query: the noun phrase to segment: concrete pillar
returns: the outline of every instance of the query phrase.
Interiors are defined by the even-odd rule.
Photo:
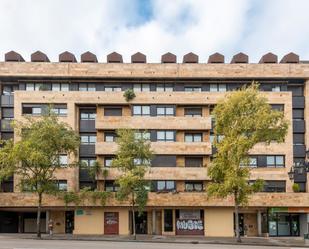
[[[156,233],[156,211],[154,208],[152,211],[152,234],[155,235]]]
[[[262,234],[262,215],[260,210],[258,210],[257,215],[257,222],[258,236],[260,236],[261,238]]]

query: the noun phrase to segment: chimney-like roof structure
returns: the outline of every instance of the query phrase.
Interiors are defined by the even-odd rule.
[[[262,56],[259,62],[260,63],[277,63],[278,61],[278,56],[270,52]]]
[[[291,52],[287,54],[281,59],[280,63],[299,63],[299,55],[296,54],[292,52]]]
[[[116,52],[113,52],[107,55],[107,62],[110,63],[123,63],[123,60],[122,55]]]
[[[81,62],[84,63],[96,63],[98,62],[97,57],[97,56],[89,51],[86,52],[82,54],[81,55]]]
[[[23,62],[25,61],[22,56],[18,53],[14,51],[9,51],[11,52],[7,52],[5,55],[5,61],[8,62]]]
[[[224,63],[225,60],[224,55],[221,54],[217,52],[209,56],[208,61],[208,63]]]
[[[59,55],[59,62],[63,62],[76,63],[77,61],[74,54],[71,53],[67,51],[64,52],[60,54]]]
[[[143,54],[139,52],[136,53],[131,56],[131,63],[146,63],[146,55]]]
[[[245,54],[241,52],[233,56],[232,61],[231,59],[231,63],[248,63],[249,59],[248,55]]]
[[[176,55],[173,54],[169,52],[167,53],[163,55],[162,55],[161,59],[161,63],[176,63],[177,58]]]
[[[50,62],[50,61],[46,54],[40,51],[37,51],[31,54],[31,62]]]
[[[189,53],[183,56],[183,63],[198,63],[199,59],[198,55],[197,55],[192,52]]]

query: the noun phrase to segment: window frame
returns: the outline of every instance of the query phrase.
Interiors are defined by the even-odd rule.
[[[176,139],[175,132],[174,130],[159,130],[157,131],[156,132],[156,137],[158,142],[175,142],[175,137]],[[173,134],[173,138],[171,139],[167,139],[167,133]],[[159,138],[159,134],[161,133],[165,134],[162,136],[165,138]]]

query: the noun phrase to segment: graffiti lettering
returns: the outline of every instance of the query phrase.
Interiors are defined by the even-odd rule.
[[[194,220],[188,219],[190,220],[177,220],[176,224],[177,230],[202,230],[204,229],[202,220]]]

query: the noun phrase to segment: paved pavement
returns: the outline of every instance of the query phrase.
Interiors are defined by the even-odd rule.
[[[37,240],[33,234],[0,234],[0,249],[98,249],[96,248],[105,249],[153,249],[157,248],[164,249],[164,248],[171,249],[186,249],[190,248],[195,249],[205,248],[214,249],[225,248],[229,249],[244,248],[254,249],[263,248],[301,248],[305,246],[304,241],[300,238],[244,238],[242,244],[235,244],[235,240],[232,238],[216,238],[194,237],[186,237],[144,236],[139,236],[137,241],[132,241],[132,238],[127,237],[111,236],[63,236],[56,235],[51,238],[44,234],[42,240]]]

